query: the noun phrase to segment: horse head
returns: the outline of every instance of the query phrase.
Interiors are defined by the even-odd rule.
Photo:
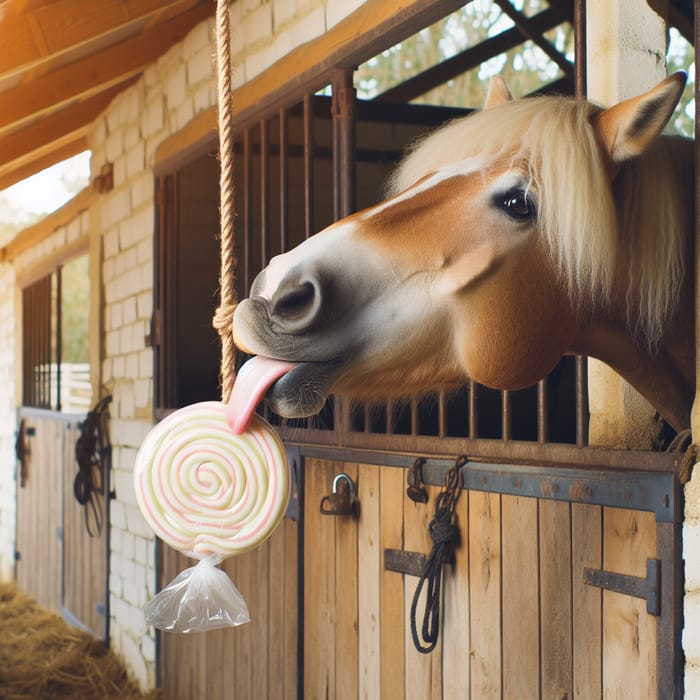
[[[654,253],[654,236],[658,248],[670,247],[657,229],[637,241],[626,222],[627,199],[645,207],[653,193],[639,189],[645,176],[630,166],[658,150],[659,136],[680,97],[685,76],[673,75],[645,94],[604,110],[584,101],[554,96],[513,100],[503,80],[492,80],[484,109],[447,124],[415,145],[391,178],[387,200],[340,220],[288,252],[274,258],[253,282],[249,298],[237,305],[233,325],[234,340],[243,351],[258,356],[242,368],[239,393],[247,393],[238,423],[241,430],[262,394],[282,417],[308,416],[319,411],[330,391],[361,397],[405,396],[440,388],[452,388],[470,379],[497,389],[520,389],[541,380],[566,353],[595,354],[624,374],[637,374],[649,364],[669,359],[656,384],[669,386],[665,372],[676,372],[677,394],[657,401],[678,428],[688,419],[688,369],[664,343],[670,327],[675,325],[686,272],[683,263],[687,230],[676,234],[673,252]],[[648,263],[630,261],[638,242],[670,278],[662,291],[649,282]],[[661,164],[675,160],[662,154],[652,157],[649,167],[659,178]],[[662,212],[688,208],[688,202],[660,202]],[[654,390],[636,384],[654,402]],[[678,230],[689,225],[679,214]]]

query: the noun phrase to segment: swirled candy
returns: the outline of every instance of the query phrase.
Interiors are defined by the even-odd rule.
[[[134,475],[137,502],[147,523],[160,538],[175,549],[198,556],[216,554],[225,557],[251,549],[269,537],[284,515],[289,496],[289,473],[285,450],[275,431],[259,415],[254,415],[243,434],[234,434],[227,422],[225,404],[218,402],[202,402],[185,407],[171,414],[150,431],[137,454]]]

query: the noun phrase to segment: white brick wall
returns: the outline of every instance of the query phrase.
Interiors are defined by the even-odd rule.
[[[16,405],[18,401],[15,384],[15,272],[10,264],[0,264],[0,581],[11,579],[14,574],[15,529],[16,515],[16,494],[14,444],[16,421]]]

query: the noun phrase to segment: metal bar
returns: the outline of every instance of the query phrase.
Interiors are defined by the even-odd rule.
[[[445,391],[440,391],[438,395],[438,438],[444,438],[447,433],[446,425],[447,421],[446,410],[446,396]]]
[[[355,108],[356,94],[353,84],[353,69],[341,68],[335,72],[333,83],[333,103],[334,145],[337,155],[334,159],[335,167],[336,185],[335,212],[336,218],[342,218],[354,212],[356,207],[356,169],[355,165],[356,135],[356,112]]]
[[[314,231],[314,198],[313,194],[314,190],[314,175],[313,171],[314,155],[313,107],[313,94],[305,94],[303,102],[303,120],[304,142],[304,199],[305,221],[305,237],[308,238]]]
[[[243,268],[243,278],[245,293],[249,293],[252,280],[252,208],[253,204],[252,181],[252,143],[251,130],[248,128],[243,131],[243,221],[244,243]]]
[[[384,549],[384,569],[412,576],[421,576],[425,568],[429,556],[422,553],[393,549]]]
[[[288,124],[288,110],[283,108],[279,114],[279,135],[280,145],[279,164],[280,186],[279,200],[280,210],[280,252],[284,252],[288,249],[289,241],[288,220],[289,222],[288,209],[289,177],[289,147]]]
[[[683,613],[683,585],[681,524],[673,522],[657,522],[657,556],[662,560],[660,588],[661,597],[660,606],[660,614],[656,628],[657,650],[657,697],[661,700],[666,698],[680,700],[684,697],[684,658],[682,646]]]
[[[469,461],[462,469],[463,489],[568,502],[650,511],[655,514],[657,522],[679,523],[682,516],[679,480],[674,473],[624,470],[613,471],[603,465],[597,469],[582,470],[575,467],[551,467],[541,464],[528,465]],[[298,445],[301,455],[305,457],[409,469],[415,463],[415,455],[343,449],[332,446],[325,447]],[[444,484],[447,471],[454,467],[455,457],[443,458],[428,457],[423,465],[423,479],[426,484],[440,486]]]
[[[62,326],[63,316],[62,312],[63,280],[63,268],[60,264],[55,271],[56,279],[56,322],[54,340],[56,348],[56,369],[55,373],[56,389],[56,395],[55,410],[61,412],[61,373],[62,351]],[[49,363],[49,367],[53,366]]]
[[[470,381],[468,388],[468,435],[471,440],[478,438],[477,403],[477,386],[474,381]]]
[[[574,74],[573,67],[569,61],[556,50],[552,44],[543,37],[541,32],[535,27],[531,20],[515,9],[508,0],[495,0],[496,3],[509,18],[511,19],[522,34],[538,46],[568,77],[573,78]]]
[[[509,391],[502,391],[501,394],[502,403],[501,412],[501,422],[502,432],[501,439],[506,442],[511,440],[512,432],[512,414],[511,397]]]
[[[576,387],[575,391],[576,397],[576,443],[577,447],[585,447],[588,443],[588,432],[590,416],[588,402],[588,385],[587,358],[582,356],[576,356]]]
[[[270,223],[269,219],[270,199],[270,178],[269,129],[269,123],[267,119],[261,119],[260,124],[260,234],[261,256],[261,269],[268,264],[270,257]]]
[[[430,90],[474,68],[489,58],[514,48],[523,42],[526,37],[517,26],[487,39],[479,44],[443,61],[377,96],[374,101],[408,102],[424,94]],[[532,30],[543,32],[553,28],[562,23],[560,15],[555,9],[549,8],[530,18]]]
[[[599,569],[583,568],[583,580],[586,585],[598,587],[603,589],[646,600],[648,613],[659,617],[661,609],[660,587],[661,571],[661,562],[657,559],[647,559],[647,577],[643,578]]]
[[[542,444],[546,443],[549,439],[548,405],[547,382],[547,377],[538,383],[537,392],[537,408],[538,416],[537,420],[538,430],[538,442]]]
[[[585,98],[587,91],[586,60],[587,62],[586,49],[586,0],[575,0],[574,9],[574,29],[575,61],[574,65],[575,71],[575,93],[578,98]]]

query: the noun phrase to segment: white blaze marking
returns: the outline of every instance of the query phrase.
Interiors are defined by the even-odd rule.
[[[434,187],[440,183],[453,177],[467,175],[478,171],[483,167],[484,159],[480,156],[476,156],[442,166],[425,177],[415,185],[410,187],[397,195],[371,208],[362,216],[363,220],[368,220],[393,206],[398,205]]]

